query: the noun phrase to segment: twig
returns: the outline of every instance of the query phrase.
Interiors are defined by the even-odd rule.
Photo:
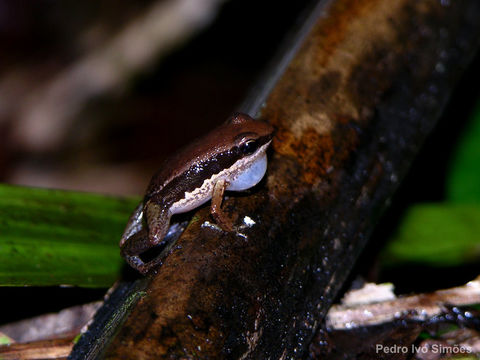
[[[393,300],[382,301],[369,304],[356,304],[352,305],[346,304],[332,306],[327,314],[326,323],[328,327],[334,330],[350,329],[370,325],[374,325],[399,319],[406,319],[424,321],[442,313],[448,305],[459,306],[480,303],[480,276],[474,280],[467,283],[466,285],[449,289],[440,290],[427,294],[422,294],[397,298]]]

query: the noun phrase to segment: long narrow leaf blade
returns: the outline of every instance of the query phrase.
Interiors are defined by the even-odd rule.
[[[458,147],[451,163],[451,167],[447,181],[447,189],[446,193],[448,201],[457,203],[472,204],[476,204],[480,203],[480,103],[477,105],[470,122],[461,137]]]
[[[87,193],[19,187],[7,185],[0,185],[0,286],[33,285],[37,286],[58,285],[62,284],[79,286],[98,287],[110,286],[118,275],[123,262],[119,255],[118,242],[130,213],[140,199],[118,198]]]

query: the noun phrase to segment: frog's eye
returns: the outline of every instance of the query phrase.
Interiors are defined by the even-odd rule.
[[[255,140],[249,140],[239,146],[241,151],[244,155],[250,155],[254,153],[258,148],[259,145],[257,141]]]

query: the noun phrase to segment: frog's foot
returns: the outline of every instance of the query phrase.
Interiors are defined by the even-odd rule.
[[[233,218],[228,217],[224,212],[216,212],[212,211],[211,213],[216,223],[222,230],[227,232],[231,232],[235,230],[234,222],[236,218],[236,216]]]
[[[152,268],[145,263],[144,263],[138,255],[128,255],[124,253],[122,253],[122,255],[129,265],[144,275]]]
[[[124,253],[122,253],[122,255],[129,265],[135,269],[142,274],[145,275],[158,266],[161,265],[163,257],[159,256],[148,262],[144,262],[139,255],[128,255]]]
[[[134,234],[127,239],[124,243],[121,248],[121,255],[126,261],[129,265],[144,275],[157,266],[161,263],[163,258],[160,253],[159,255],[148,261],[143,260],[148,257],[148,251],[152,249],[152,245],[148,239],[148,236],[145,231],[141,231]]]

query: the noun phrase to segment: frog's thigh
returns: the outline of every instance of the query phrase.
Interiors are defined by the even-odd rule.
[[[128,238],[130,238],[133,234],[137,233],[142,229],[143,211],[143,209],[144,205],[142,201],[135,209],[131,215],[130,216],[120,241],[120,246],[122,246]]]

